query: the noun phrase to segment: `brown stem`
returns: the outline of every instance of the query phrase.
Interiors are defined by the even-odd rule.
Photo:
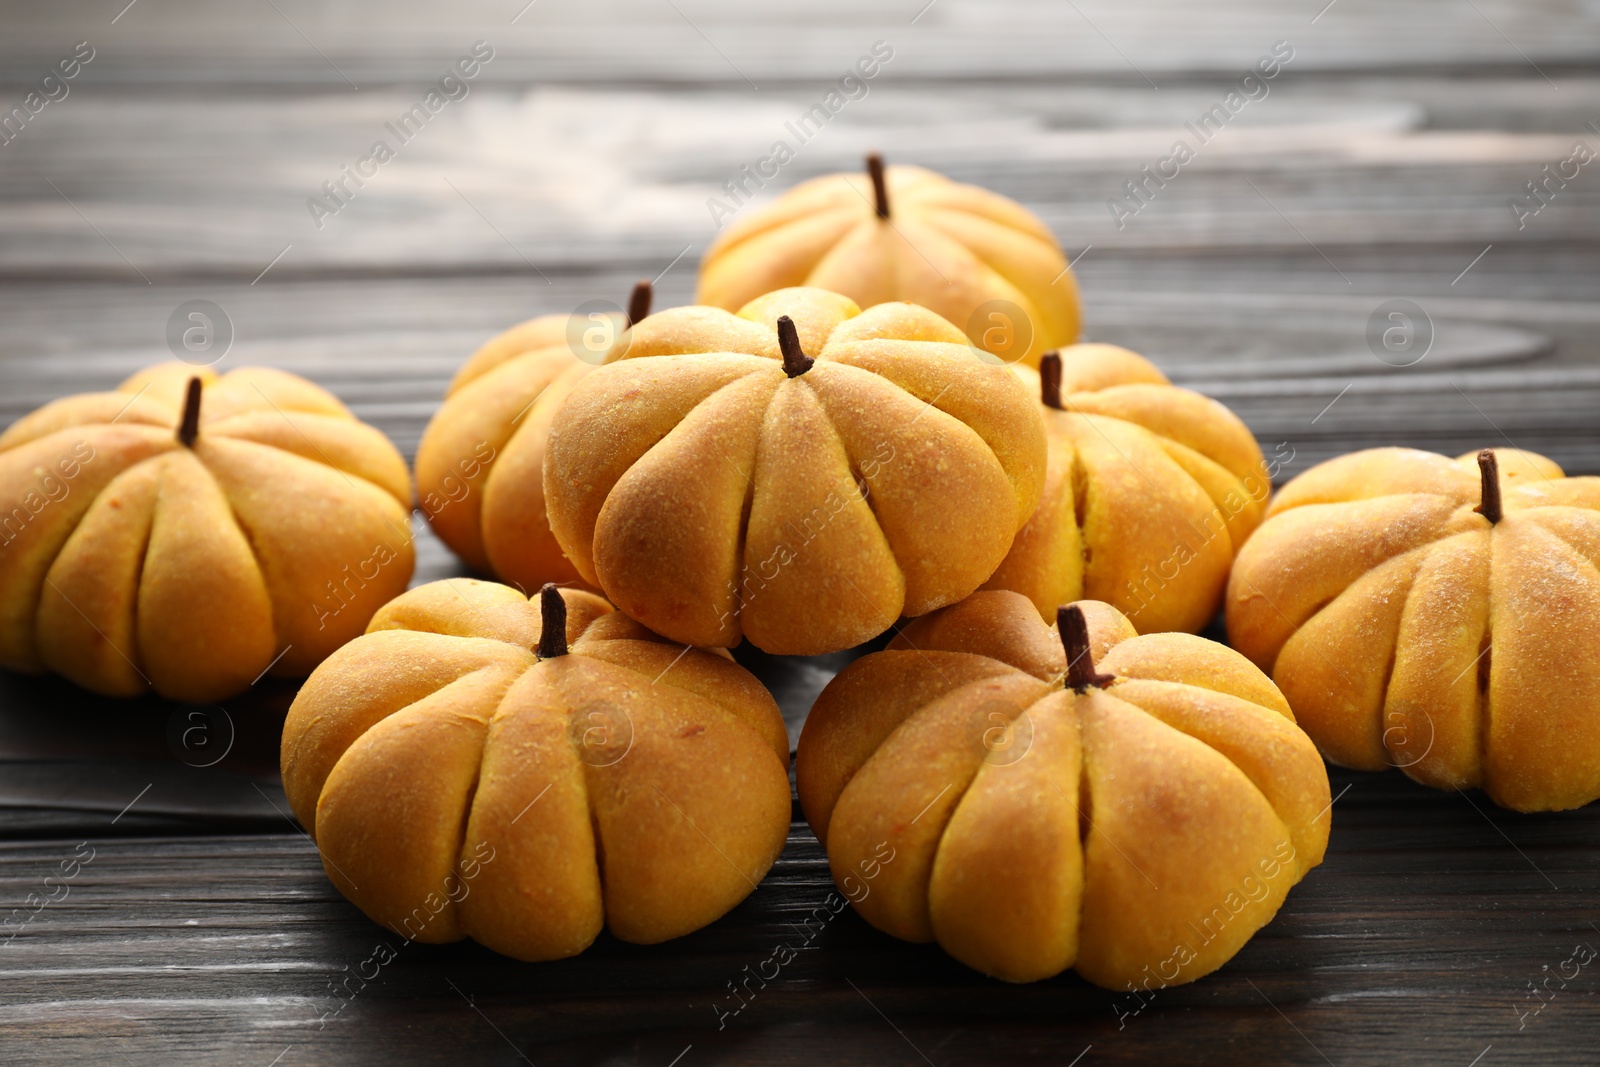
[[[1497,524],[1503,516],[1497,457],[1491,450],[1484,449],[1477,456],[1481,477],[1481,502],[1474,510],[1483,515],[1493,524]]]
[[[875,208],[877,217],[886,220],[890,218],[890,210],[886,182],[884,162],[879,153],[871,153],[866,156],[866,166],[874,188]]]
[[[1089,643],[1087,623],[1081,608],[1077,604],[1058,609],[1057,626],[1067,658],[1066,685],[1081,695],[1090,687],[1104,688],[1116,680],[1114,676],[1096,672]]]
[[[568,654],[566,634],[567,609],[557,586],[553,583],[547,583],[540,589],[541,633],[536,655],[541,660],[555,658]]]
[[[804,353],[799,340],[797,329],[789,316],[780,316],[777,320],[777,332],[783,360],[783,367],[788,377],[793,378],[808,371],[814,364],[815,360]]]
[[[188,382],[180,424],[176,437],[183,446],[192,448],[199,433],[200,408],[202,385],[201,378],[191,377]]]
[[[1059,353],[1053,351],[1044,354],[1040,361],[1041,400],[1044,405],[1056,410],[1062,410],[1061,393],[1062,363]]]
[[[646,318],[650,313],[653,299],[653,290],[652,283],[647,280],[640,280],[634,286],[630,296],[624,328],[629,328]]]

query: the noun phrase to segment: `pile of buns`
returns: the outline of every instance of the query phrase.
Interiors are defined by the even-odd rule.
[[[1449,789],[1478,788],[1517,811],[1580,807],[1600,794],[1600,478],[1567,478],[1546,458],[1506,449],[1452,459],[1406,449],[1372,449],[1309,469],[1280,490],[1241,420],[1122,347],[1079,343],[1079,295],[1059,244],[1038,218],[996,194],[872,158],[863,174],[817,178],[730,226],[704,256],[698,305],[652,311],[645,283],[617,314],[543,316],[495,336],[463,365],[420,443],[413,482],[394,446],[315,385],[279,371],[153,367],[118,388],[52,402],[0,434],[0,665],[59,674],[104,695],[225,700],[267,675],[306,677],[283,729],[284,789],[336,886],[373,919],[414,941],[472,938],[522,960],[579,953],[604,929],[635,943],[678,937],[723,916],[759,883],[788,838],[790,743],[773,697],[728,652],[743,642],[777,656],[832,653],[888,638],[832,680],[809,714],[795,757],[800,804],[840,883],[869,924],[1015,982],[1072,969],[1110,989],[1190,982],[1230,960],[1325,853],[1332,814],[1324,759]],[[435,533],[486,581],[459,578],[410,589],[412,496]],[[1225,609],[1233,650],[1194,635]]]

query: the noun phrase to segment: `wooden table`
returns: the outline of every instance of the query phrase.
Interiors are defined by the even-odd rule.
[[[190,299],[222,307],[233,339],[218,367],[260,362],[306,373],[411,452],[452,371],[478,342],[516,319],[622,295],[635,277],[657,277],[660,306],[691,299],[695,261],[715,231],[705,202],[880,39],[895,56],[784,171],[777,186],[857,163],[867,148],[991,186],[1030,205],[1061,234],[1085,290],[1088,337],[1125,343],[1238,410],[1289,476],[1332,454],[1384,442],[1458,452],[1510,443],[1548,453],[1572,473],[1600,474],[1600,161],[1516,211],[1510,204],[1582,142],[1600,152],[1600,11],[1544,2],[1133,3],[647,0],[507,2],[200,5],[196,0],[16,7],[0,17],[0,103],[8,109],[81,40],[94,59],[0,151],[0,426],[57,395],[111,385],[168,353],[168,318]],[[983,979],[931,947],[900,944],[841,913],[735,1016],[729,986],[786,941],[831,889],[824,857],[801,820],[768,880],[730,916],[693,936],[648,949],[608,940],[562,964],[521,965],[471,945],[403,947],[335,893],[285,803],[276,775],[277,732],[294,687],[265,684],[207,718],[220,762],[175,742],[196,709],[93,699],[56,680],[0,676],[0,907],[30,917],[0,948],[0,1063],[608,1063],[1262,1063],[1591,1064],[1600,1059],[1600,967],[1531,993],[1583,944],[1600,946],[1600,809],[1525,817],[1389,775],[1336,772],[1332,848],[1272,922],[1220,973],[1137,1005],[1069,976],[1018,988]],[[307,205],[478,40],[495,50],[478,76],[319,228]],[[1294,57],[1178,174],[1128,213],[1107,206],[1280,40]],[[785,661],[743,656],[777,691],[792,732],[844,656]],[[1393,299],[1421,308],[1416,344],[1396,353],[1368,343]],[[353,998],[332,991],[383,942],[400,950]],[[419,581],[464,572],[419,524]],[[29,894],[57,895],[63,861],[75,872],[62,898],[29,913]]]

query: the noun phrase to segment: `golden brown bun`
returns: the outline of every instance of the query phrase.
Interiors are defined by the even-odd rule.
[[[460,578],[420,586],[382,608],[365,634],[338,651],[308,679],[288,713],[282,743],[282,780],[294,812],[316,841],[330,880],[372,919],[413,940],[442,943],[468,936],[519,960],[546,960],[578,954],[607,926],[621,940],[647,944],[686,934],[720,917],[748,894],[774,861],[786,839],[790,816],[787,739],[780,713],[761,683],[725,655],[666,643],[589,592],[563,590],[569,653],[541,660],[535,655],[543,630],[539,607],[508,586]]]
[[[1048,444],[1047,475],[1039,506],[984,589],[1012,589],[1028,596],[1046,619],[1053,620],[1056,606],[1086,597],[1107,601],[1124,613],[1142,633],[1201,630],[1219,611],[1233,554],[1261,521],[1272,484],[1255,438],[1239,418],[1220,403],[1171,384],[1142,356],[1113,345],[1081,344],[1062,349],[1061,410],[1041,405]],[[1038,372],[1014,368],[1036,397],[1041,390]]]
[[[1116,679],[1080,694],[1063,686],[1064,652],[1047,677],[1042,649],[1054,636],[1028,600],[1011,592],[981,592],[911,627],[887,649],[852,662],[818,697],[800,739],[795,776],[806,817],[827,849],[835,879],[868,923],[907,941],[935,941],[963,962],[1006,981],[1036,981],[1072,967],[1093,983],[1120,990],[1139,982],[1151,988],[1193,981],[1226,963],[1276,912],[1291,887],[1324,857],[1330,822],[1329,786],[1323,763],[1271,681],[1233,650],[1185,633],[1140,635],[1111,605],[1082,601],[1094,668]],[[1013,648],[988,635],[1017,634]]]
[[[1370,771],[1398,765],[1417,782],[1444,789],[1482,788],[1498,804],[1521,811],[1571,809],[1600,797],[1600,542],[1600,478],[1567,478],[1550,459],[1520,450],[1495,449],[1504,514],[1497,524],[1476,511],[1484,488],[1476,452],[1455,459],[1414,449],[1382,448],[1342,456],[1309,470],[1283,487],[1263,524],[1238,557],[1229,585],[1227,617],[1231,642],[1276,679],[1308,733],[1331,762]]]
[[[148,368],[112,391],[58,399],[18,421],[0,436],[0,664],[16,671],[52,670],[97,693],[131,697],[152,689],[168,698],[193,701],[221,700],[244,690],[271,665],[275,676],[300,677],[364,628],[375,609],[405,589],[414,568],[409,519],[411,488],[404,461],[381,432],[356,420],[336,398],[301,377],[267,368],[240,368],[220,377],[208,369],[174,363]],[[190,378],[202,382],[198,436],[188,448],[176,434]]]
[[[872,184],[865,173],[834,174],[804,182],[766,208],[748,213],[721,232],[701,264],[697,302],[734,311],[769,291],[808,285],[844,294],[863,308],[898,300],[918,304],[971,332],[970,340],[1004,360],[1036,366],[1042,352],[1077,341],[1081,324],[1076,282],[1053,234],[1036,216],[1008,198],[976,186],[956,183],[918,166],[889,166],[885,172],[891,219],[877,218]],[[1015,306],[986,309],[1000,315],[975,314],[992,300]],[[1024,328],[1009,320],[1019,312],[1028,321]],[[1025,348],[1018,348],[1024,332],[1032,337]]]
[[[573,389],[550,429],[544,484],[552,528],[566,556],[624,612],[674,640],[706,646],[734,646],[742,636],[772,654],[819,654],[851,647],[887,629],[902,615],[918,615],[963,598],[989,577],[1036,505],[1044,474],[1044,433],[1036,405],[1009,370],[980,359],[958,330],[931,312],[909,304],[881,304],[863,313],[846,297],[812,288],[769,293],[734,314],[708,307],[673,308],[642,321],[618,342],[620,359],[589,375]],[[786,377],[774,325],[780,316],[790,316],[813,367]]]
[[[574,316],[555,313],[524,322],[487,341],[457,373],[419,443],[416,466],[419,505],[439,538],[474,568],[531,592],[547,582],[570,584],[581,580],[551,535],[544,502],[542,468],[550,420],[574,385],[594,367],[574,354],[570,336],[574,330],[622,331],[621,320],[573,323]]]

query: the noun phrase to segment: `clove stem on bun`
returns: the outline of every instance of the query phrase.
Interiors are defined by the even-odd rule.
[[[1075,604],[1058,609],[1057,625],[1067,660],[1066,686],[1081,695],[1091,687],[1104,688],[1116,680],[1115,676],[1100,673],[1096,671],[1090,646],[1086,620],[1080,606]]]
[[[1041,400],[1044,405],[1056,410],[1062,410],[1061,393],[1062,365],[1059,353],[1053,351],[1043,354],[1040,364]]]
[[[1481,502],[1474,510],[1481,514],[1493,524],[1497,524],[1503,516],[1503,511],[1497,458],[1493,451],[1487,449],[1480,451],[1477,458],[1481,476]]]
[[[567,609],[558,587],[553,583],[547,583],[540,589],[541,631],[536,654],[541,661],[567,655],[566,630]]]
[[[641,279],[633,287],[628,304],[624,328],[630,328],[650,315],[653,298],[653,287],[651,281]]]
[[[200,377],[191,377],[188,382],[180,423],[177,433],[177,439],[185,448],[192,448],[198,436],[199,426],[202,383]]]
[[[890,210],[886,182],[884,162],[881,155],[875,152],[866,155],[866,166],[873,185],[876,216],[887,221],[890,217]]]
[[[776,323],[780,349],[783,360],[783,369],[789,378],[794,378],[811,369],[816,361],[804,353],[799,340],[797,329],[789,316],[780,316]]]

